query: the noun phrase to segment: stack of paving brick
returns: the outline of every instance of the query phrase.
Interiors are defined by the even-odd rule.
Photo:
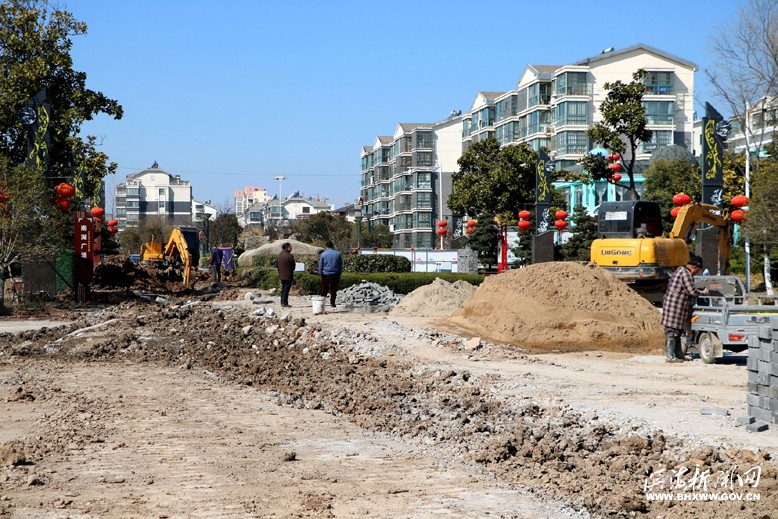
[[[354,312],[386,312],[398,304],[402,299],[403,295],[397,295],[387,287],[374,283],[363,280],[359,285],[354,285],[344,290],[338,291],[336,302],[337,304],[351,308]]]
[[[771,325],[760,326],[758,336],[749,336],[749,345],[747,366],[748,372],[747,416],[742,419],[747,425],[748,430],[756,432],[766,430],[769,424],[778,424],[778,322]]]

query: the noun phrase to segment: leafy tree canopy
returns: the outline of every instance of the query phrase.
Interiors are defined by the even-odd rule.
[[[583,205],[576,206],[571,218],[573,226],[567,228],[571,234],[567,242],[560,247],[561,256],[564,261],[589,261],[590,257],[590,251],[592,242],[597,238],[597,217],[589,215]]]
[[[223,246],[236,246],[238,242],[238,237],[241,233],[242,229],[238,222],[237,217],[232,213],[221,213],[209,224],[209,238],[212,245]]]
[[[297,226],[297,239],[304,242],[323,247],[328,240],[331,240],[337,249],[341,251],[349,250],[353,247],[352,240],[354,232],[353,226],[343,217],[333,215],[331,212],[325,211],[313,215],[299,222]]]
[[[370,247],[381,248],[391,248],[393,243],[393,235],[388,226],[384,225],[371,225],[370,230],[366,229],[366,225],[363,225],[363,231],[361,234],[360,242],[361,247],[370,248]]]
[[[643,142],[649,142],[654,134],[647,127],[646,113],[642,103],[645,86],[644,79],[646,74],[642,69],[633,74],[633,80],[626,84],[619,81],[604,84],[604,88],[609,91],[601,105],[602,121],[595,124],[587,130],[588,137],[595,143],[612,153],[618,153],[621,157],[619,163],[628,178],[627,186],[634,198],[638,198],[634,180],[634,167],[638,146]],[[587,154],[580,161],[590,180],[608,179],[615,173],[607,168],[605,158],[598,154],[591,155]]]
[[[81,138],[79,134],[82,123],[101,113],[120,119],[124,112],[118,102],[86,87],[86,73],[74,70],[71,55],[72,37],[86,34],[87,26],[65,10],[53,8],[47,0],[8,0],[0,4],[0,112],[0,154],[8,158],[14,166],[25,162],[27,129],[20,123],[19,112],[40,90],[45,88],[51,109],[50,130],[51,144],[49,148],[51,175],[57,179],[71,178],[77,170],[85,173],[85,192],[90,195],[98,192],[101,180],[106,174],[115,172],[117,165],[109,160],[107,155],[96,150],[96,139],[92,137]]]
[[[476,216],[488,213],[495,214],[506,221],[515,221],[517,211],[534,201],[536,153],[525,144],[500,147],[499,141],[491,137],[475,143],[458,159],[460,170],[452,175],[453,190],[447,201],[448,207],[458,213]]]
[[[485,213],[477,219],[477,223],[474,230],[467,239],[467,245],[477,253],[480,262],[490,268],[494,266],[497,262],[498,247],[500,230],[495,220],[494,214]]]

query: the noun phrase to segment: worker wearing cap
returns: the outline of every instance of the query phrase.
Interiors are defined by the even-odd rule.
[[[690,312],[693,302],[697,296],[708,294],[708,290],[696,288],[694,284],[694,275],[699,274],[703,267],[702,259],[696,255],[689,259],[686,266],[677,268],[668,281],[668,286],[663,299],[662,318],[662,323],[664,327],[666,340],[666,362],[681,362],[685,359],[681,346],[681,337],[690,319]]]

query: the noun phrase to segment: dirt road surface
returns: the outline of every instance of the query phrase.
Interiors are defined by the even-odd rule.
[[[340,309],[312,316],[309,298],[292,297],[292,309],[280,309],[277,299],[263,296],[258,303],[244,300],[242,291],[232,290],[208,301],[169,298],[167,303],[141,300],[67,316],[74,324],[0,336],[0,515],[11,517],[468,517],[775,517],[778,507],[775,456],[778,451],[777,429],[749,434],[736,418],[745,414],[746,377],[745,358],[732,357],[722,364],[665,364],[660,356],[595,351],[536,355],[517,348],[484,343],[456,335],[431,319],[355,313]],[[651,500],[646,493],[675,483],[677,492],[696,493],[704,479],[712,493],[727,473],[734,484],[730,492],[759,493],[759,501]]]

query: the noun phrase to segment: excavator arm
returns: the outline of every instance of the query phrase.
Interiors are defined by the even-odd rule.
[[[188,245],[184,236],[180,229],[178,227],[174,228],[168,241],[164,249],[164,257],[169,261],[173,261],[177,254],[183,266],[183,281],[184,285],[188,285],[191,277],[192,261],[192,257],[188,250]]]
[[[718,240],[718,273],[723,274],[728,274],[732,240],[733,228],[732,222],[727,211],[713,205],[700,203],[696,204],[687,204],[680,209],[672,229],[669,233],[668,238],[679,238],[688,242],[690,232],[696,223],[706,223],[719,229]]]

